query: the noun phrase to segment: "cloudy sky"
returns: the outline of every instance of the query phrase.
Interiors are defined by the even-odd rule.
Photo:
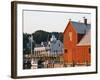
[[[24,33],[30,33],[30,34],[38,30],[44,30],[50,32],[56,31],[57,32],[63,32],[66,27],[69,20],[70,18],[72,22],[73,21],[80,22],[78,21],[83,22],[83,17],[86,17],[88,19],[88,23],[91,23],[91,14],[87,13],[78,13],[72,12],[74,13],[66,12],[57,12],[47,11],[49,12],[45,11],[28,11],[24,10],[23,13],[23,29]]]

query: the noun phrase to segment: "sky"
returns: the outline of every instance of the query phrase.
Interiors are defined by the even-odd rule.
[[[33,33],[38,30],[42,30],[50,32],[64,32],[65,29],[67,25],[69,20],[71,19],[71,21],[82,22],[84,22],[84,18],[83,17],[87,18],[88,23],[91,23],[91,14],[87,13],[80,13],[72,12],[74,13],[70,12],[59,12],[47,11],[49,12],[45,11],[34,11],[30,10],[30,11],[28,10],[24,10],[23,13],[23,32],[25,33],[29,33],[29,34]]]

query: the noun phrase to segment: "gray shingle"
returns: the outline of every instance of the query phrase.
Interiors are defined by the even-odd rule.
[[[89,31],[87,30],[90,30],[91,26],[90,24],[86,24],[78,22],[71,21],[72,23],[72,24],[77,32],[77,33],[82,34],[84,34]]]
[[[77,44],[78,46],[83,45],[91,45],[91,31],[89,30],[79,43]]]

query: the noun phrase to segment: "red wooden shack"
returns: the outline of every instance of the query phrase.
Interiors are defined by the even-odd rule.
[[[90,32],[91,25],[87,23],[87,18],[86,20],[85,18],[84,23],[79,22],[69,21],[68,24],[65,29],[63,34],[64,36],[64,41],[63,39],[64,45],[64,61],[65,65],[69,66],[82,65],[90,65],[91,61],[91,33],[90,35],[91,31]]]

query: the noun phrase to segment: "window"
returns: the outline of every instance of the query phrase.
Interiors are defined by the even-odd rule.
[[[67,53],[67,49],[65,49],[64,52]]]
[[[72,32],[69,32],[69,40],[72,41]]]
[[[60,43],[59,46],[60,48]]]
[[[67,36],[67,38],[68,40],[72,41],[72,32],[69,32]]]
[[[89,53],[91,53],[91,48],[89,48]]]

